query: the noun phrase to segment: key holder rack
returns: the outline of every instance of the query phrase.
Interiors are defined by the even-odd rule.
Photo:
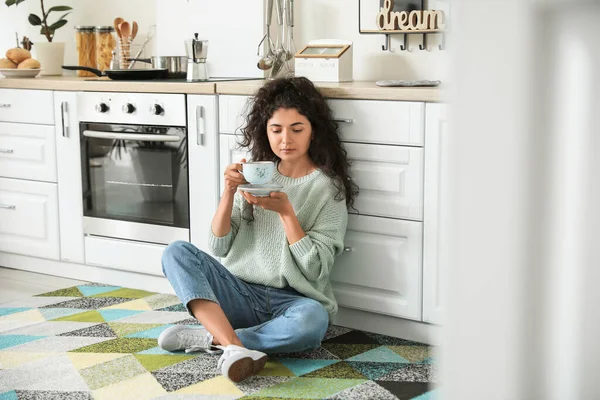
[[[420,50],[429,50],[427,42],[427,36],[431,34],[440,35],[439,50],[445,50],[445,29],[441,29],[437,28],[438,24],[442,24],[445,28],[444,14],[438,11],[435,15],[436,11],[423,9],[423,0],[415,1],[420,4],[420,7],[411,11],[404,11],[402,18],[398,18],[400,13],[392,11],[394,6],[394,0],[385,0],[384,6],[377,15],[378,24],[383,25],[389,21],[390,13],[397,18],[394,22],[397,26],[400,23],[408,23],[413,26],[425,24],[436,27],[436,29],[397,29],[362,29],[361,24],[363,10],[361,5],[366,0],[358,0],[358,28],[360,34],[376,34],[385,36],[384,43],[381,47],[383,51],[388,51],[392,52],[391,35],[403,35],[403,40],[401,45],[399,46],[401,51],[410,51],[408,40],[409,35],[421,35],[422,39],[419,45]],[[442,19],[440,22],[440,14]],[[373,3],[373,0],[368,1]]]

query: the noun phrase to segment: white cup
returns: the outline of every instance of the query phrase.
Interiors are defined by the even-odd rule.
[[[254,162],[242,162],[242,171],[240,171],[243,175],[246,180],[251,184],[264,184],[270,182],[274,174],[275,168],[275,163],[271,161],[256,161]]]

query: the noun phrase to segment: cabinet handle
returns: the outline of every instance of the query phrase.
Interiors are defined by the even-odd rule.
[[[14,153],[14,150],[12,149],[0,149],[0,153],[10,154]]]
[[[346,252],[352,252],[353,250],[353,248],[351,247],[344,247],[343,251]]]
[[[197,138],[197,145],[202,146],[204,145],[205,125],[204,113],[203,106],[197,106],[196,109],[196,116]]]
[[[10,108],[11,106],[11,104],[5,103],[0,103],[0,108]]]
[[[344,123],[353,124],[353,119],[335,119],[334,117],[333,121],[340,123]]]
[[[16,208],[16,206],[15,205],[1,204],[0,203],[0,208],[4,209],[8,209],[15,210]]]
[[[62,136],[66,138],[70,137],[69,136],[68,115],[68,103],[64,100],[61,104],[61,109],[62,129]],[[67,123],[64,122],[67,121]]]

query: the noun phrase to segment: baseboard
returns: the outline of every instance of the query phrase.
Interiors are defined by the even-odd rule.
[[[387,335],[434,345],[441,343],[441,327],[436,325],[378,314],[344,307],[340,307],[337,314],[333,319],[332,323],[338,325],[360,330]]]
[[[0,266],[44,274],[79,280],[86,281],[95,282],[161,293],[174,294],[172,287],[166,278],[158,276],[113,269],[68,262],[58,261],[0,252]]]
[[[8,253],[0,252],[0,266],[44,274],[85,281],[95,282],[155,292],[175,294],[168,280],[164,277],[74,263],[44,259]],[[332,322],[337,325],[416,341],[431,344],[436,344],[440,343],[441,327],[435,325],[352,309],[341,307]]]

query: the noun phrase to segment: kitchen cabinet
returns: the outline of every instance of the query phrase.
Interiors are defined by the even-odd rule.
[[[56,184],[16,179],[0,178],[0,251],[58,260],[59,256],[58,197]]]
[[[446,276],[448,257],[447,240],[444,240],[446,230],[448,226],[448,160],[447,160],[449,141],[447,113],[447,106],[443,104],[428,104],[426,111],[427,118],[426,127],[424,217],[424,243],[423,276],[424,286],[423,297],[423,321],[441,324],[443,320]]]
[[[56,141],[54,131],[53,95],[51,91],[12,89],[0,89],[0,251],[11,253],[57,260],[60,258],[59,238]]]
[[[81,175],[82,165],[81,161],[79,125],[77,115],[77,96],[75,92],[54,92],[54,112],[57,162],[58,180],[59,212],[60,242],[60,258],[65,261],[83,263],[85,262],[84,244],[82,179]]]
[[[40,125],[0,122],[0,170],[3,177],[23,179],[56,183],[57,179],[56,156],[54,132],[54,127],[49,125]]]
[[[334,119],[340,124],[343,141],[380,144],[422,146],[423,144],[425,116],[425,103],[419,102],[410,102],[332,99],[327,101],[332,109]]]
[[[216,176],[219,169],[218,151],[217,112],[217,101],[216,96],[202,95],[188,95],[187,100],[188,142],[189,164],[190,227],[191,243],[204,251],[208,251],[208,236],[210,225],[218,204],[219,194],[219,179],[222,175]]]
[[[416,220],[422,220],[423,202],[423,148],[400,146],[390,146],[352,143],[343,143],[352,164],[351,173],[360,189],[360,193],[354,205],[360,214]]]
[[[226,135],[222,134],[219,136],[220,140],[219,160],[220,158],[219,173],[219,196],[223,191],[224,179],[223,179],[225,170],[227,166],[233,163],[238,163],[243,158],[250,160],[250,152],[243,148],[240,149],[239,142],[242,138],[238,135]]]
[[[0,121],[31,124],[54,125],[53,98],[53,91],[18,89],[0,89]]]
[[[421,320],[421,300],[422,290],[421,273],[422,251],[422,223],[418,222],[358,215],[350,215],[345,238],[345,250],[336,260],[330,277],[335,295],[339,305],[399,317]]]

